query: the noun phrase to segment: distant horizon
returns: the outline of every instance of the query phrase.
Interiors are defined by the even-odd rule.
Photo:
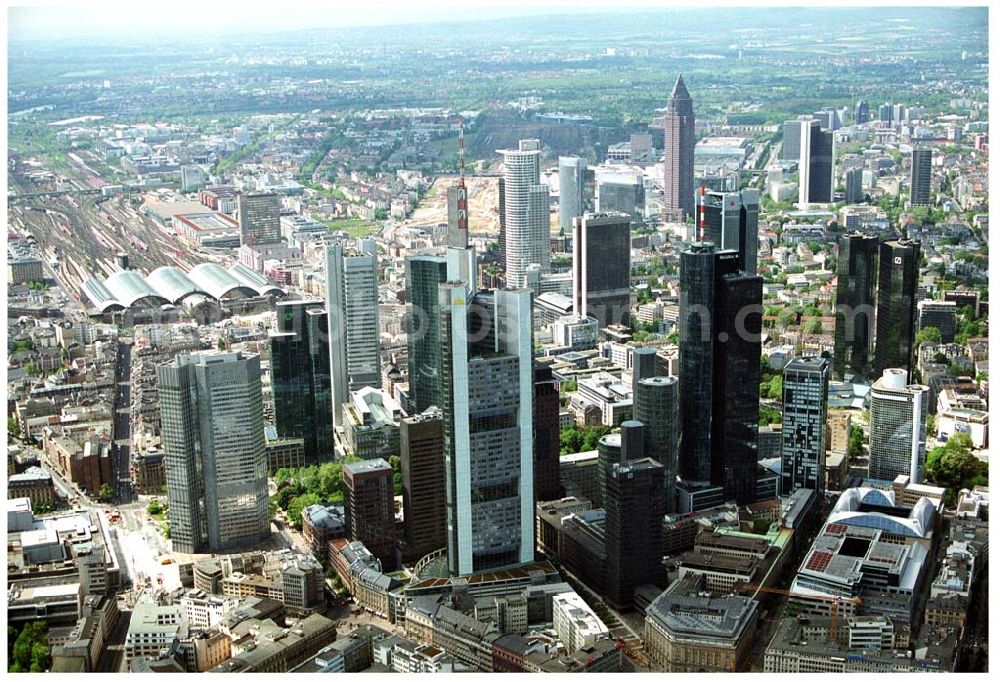
[[[9,7],[7,15],[7,38],[10,43],[149,41],[158,42],[180,38],[244,35],[276,35],[326,30],[369,29],[513,19],[538,19],[550,16],[580,15],[696,13],[714,9],[735,11],[792,9],[826,11],[882,11],[894,9],[988,10],[988,5],[937,5],[918,2],[888,2],[877,7],[861,4],[809,3],[759,5],[737,0],[718,5],[665,6],[648,0],[625,0],[627,5],[611,7],[588,0],[546,0],[543,5],[526,4],[521,0],[470,7],[470,3],[442,0],[431,3],[434,7],[382,0],[377,8],[335,8],[327,6],[296,6],[290,14],[255,7],[248,13],[245,6],[212,4],[208,9],[183,3],[173,11],[158,10],[136,14],[132,7],[116,3],[97,3],[83,7],[55,7],[38,5]]]

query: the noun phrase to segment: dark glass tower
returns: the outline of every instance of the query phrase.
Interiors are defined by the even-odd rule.
[[[553,376],[551,366],[535,363],[533,369],[534,402],[533,433],[534,463],[534,490],[535,502],[559,499],[563,496],[563,490],[559,478],[559,460],[560,456],[559,437],[559,419],[560,401],[558,385]]]
[[[881,376],[887,368],[901,368],[906,370],[908,383],[912,378],[913,343],[917,318],[917,300],[916,291],[919,274],[920,254],[920,240],[902,240],[882,242],[879,249],[879,276],[874,376]]]
[[[933,151],[930,147],[913,148],[911,156],[910,195],[910,206],[931,206],[931,187]]]
[[[443,403],[443,391],[439,369],[441,360],[442,344],[440,333],[440,317],[438,313],[438,286],[447,280],[447,262],[444,257],[432,256],[418,256],[405,259],[406,291],[408,306],[404,327],[407,334],[410,401],[410,412],[421,413],[432,405],[440,407]]]
[[[856,105],[854,114],[855,124],[859,124],[868,123],[870,116],[870,110],[868,100],[859,100]]]
[[[739,273],[717,275],[713,333],[714,338],[713,387],[711,443],[712,459],[712,484],[723,487],[726,499],[744,504],[756,501],[757,434],[759,419],[759,398],[763,280],[760,276]]]
[[[574,314],[579,317],[590,316],[597,320],[600,327],[629,323],[631,246],[629,216],[623,213],[605,214],[589,214],[573,219],[573,286]]]
[[[718,251],[711,243],[693,245],[681,255],[679,335],[680,357],[680,419],[682,423],[679,472],[682,479],[696,486],[716,485],[724,488],[726,498],[745,503],[755,500],[756,462],[756,439],[759,408],[759,393],[762,278],[738,271],[739,253],[731,250]]]
[[[664,121],[664,199],[665,217],[666,221],[681,222],[688,216],[694,216],[695,201],[694,174],[695,120],[692,101],[682,77],[679,74],[673,90],[668,100],[668,106]]]
[[[738,253],[734,251],[718,252],[712,243],[694,244],[681,254],[679,327],[680,395],[680,419],[682,424],[680,474],[681,478],[697,485],[709,485],[711,478],[711,442],[714,358],[713,311],[715,306],[716,276],[738,272]]]
[[[833,199],[833,183],[834,145],[833,132],[816,126],[810,129],[811,138],[809,156],[808,201],[812,203],[830,203]]]
[[[277,319],[276,330],[270,334],[272,392],[275,411],[275,427],[279,438],[302,438],[304,442],[304,453],[306,464],[315,464],[332,458],[334,451],[327,323],[323,300],[280,302],[276,305]]]
[[[663,577],[662,554],[662,520],[664,513],[664,467],[651,457],[612,464],[607,483],[605,542],[607,552],[608,588],[606,598],[614,609],[629,610],[633,607],[635,588],[645,584],[657,584]]]
[[[856,233],[844,236],[840,239],[837,266],[836,312],[833,376],[838,380],[842,380],[851,375],[857,380],[865,380],[871,376],[870,353],[873,335],[875,312],[876,266],[877,238]]]
[[[757,270],[758,240],[759,236],[758,220],[759,212],[759,195],[756,189],[745,189],[740,192],[741,201],[739,242],[740,246],[740,270],[752,274],[756,274]]]
[[[611,468],[614,464],[625,460],[622,451],[622,441],[620,432],[603,435],[599,440],[597,448],[598,456],[598,494],[597,507],[606,508],[607,498],[607,481],[610,475]]]

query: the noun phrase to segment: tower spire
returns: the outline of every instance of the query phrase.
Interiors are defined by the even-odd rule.
[[[466,236],[468,232],[468,223],[467,192],[465,184],[465,151],[464,128],[464,120],[460,118],[460,127],[458,144],[459,150],[459,158],[460,174],[458,182],[458,188],[459,188],[457,200],[458,218],[458,229]]]
[[[460,120],[460,129],[458,145],[459,145],[459,161],[460,171],[459,186],[465,186],[465,153],[464,130],[464,120]]]

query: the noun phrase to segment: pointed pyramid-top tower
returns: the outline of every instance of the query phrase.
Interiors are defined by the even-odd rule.
[[[686,100],[690,100],[690,96],[687,89],[681,74],[679,73],[669,100],[674,100],[681,99]]]
[[[669,222],[682,222],[689,216],[695,216],[694,166],[695,122],[692,101],[682,77],[679,73],[668,102],[667,112],[664,119],[664,219]]]

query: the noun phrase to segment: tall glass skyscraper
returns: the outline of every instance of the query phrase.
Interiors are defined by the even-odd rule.
[[[279,302],[276,306],[277,319],[276,330],[269,335],[271,380],[276,430],[279,438],[303,438],[305,460],[309,465],[332,459],[334,452],[331,391],[330,386],[329,355],[326,313],[322,300],[306,301]]]
[[[816,357],[794,358],[785,366],[783,374],[783,400],[781,470],[780,486],[782,496],[801,488],[808,488],[821,493],[825,488],[824,473],[825,463],[828,392],[830,372],[828,359]]]
[[[629,216],[623,213],[605,214],[588,214],[574,219],[573,232],[573,293],[574,315],[580,318],[587,316],[595,318],[600,327],[616,324],[628,324],[631,298],[630,279],[631,253],[630,226]]]
[[[740,272],[721,275],[717,280],[713,330],[714,342],[712,416],[711,420],[712,484],[723,488],[726,499],[742,504],[756,501],[757,457],[757,437],[759,421],[759,398],[763,279],[758,276]]]
[[[833,131],[822,129],[820,120],[804,115],[797,120],[784,122],[785,146],[785,159],[797,158],[799,165],[799,204],[804,206],[810,203],[828,203],[832,201],[835,177],[833,172],[834,156]],[[788,157],[795,151],[799,152],[797,157]]]
[[[674,377],[660,376],[639,379],[636,385],[633,399],[634,405],[634,418],[645,426],[645,454],[664,466],[664,511],[669,514],[676,509],[676,481],[678,466],[678,453],[680,434],[678,418],[679,414],[678,380]]]
[[[881,243],[879,249],[879,273],[874,372],[874,376],[879,376],[888,368],[904,368],[908,377],[912,377],[913,345],[917,320],[917,284],[919,276],[920,252],[920,241],[902,239]]]
[[[447,259],[439,256],[415,256],[406,259],[405,268],[407,303],[407,316],[404,322],[407,334],[410,400],[410,412],[420,413],[433,405],[440,407],[443,403],[443,387],[441,382],[440,367],[442,344],[440,333],[440,317],[438,303],[438,286],[447,280]]]
[[[867,100],[859,100],[855,106],[854,115],[854,122],[858,125],[863,124],[868,122],[870,117],[870,108]]]
[[[723,488],[726,498],[745,503],[755,500],[757,437],[761,340],[762,278],[739,271],[739,253],[731,250],[718,251],[712,243],[694,244],[681,254],[680,297],[679,319],[681,452],[680,477],[695,487],[718,486]]]
[[[933,150],[929,147],[916,147],[912,150],[911,159],[910,188],[910,206],[931,206],[931,183]]]
[[[448,281],[438,286],[441,345],[441,376],[444,395],[443,404],[448,566],[451,575],[464,575],[525,564],[534,560],[534,469],[533,428],[534,424],[531,305],[531,290],[513,289],[477,292],[475,253],[471,248],[449,248],[447,254]]]
[[[585,189],[587,169],[587,159],[576,157],[559,157],[558,165],[559,183],[559,216],[560,228],[567,233],[572,229],[573,218],[583,215],[585,208]]]
[[[607,554],[608,591],[606,599],[615,609],[626,609],[632,607],[636,588],[645,584],[655,584],[662,579],[663,536],[662,527],[665,504],[662,492],[664,488],[664,466],[649,457],[611,464],[606,495],[605,543]]]
[[[738,253],[734,251],[718,252],[712,243],[694,244],[681,254],[679,315],[678,322],[680,374],[681,452],[685,453],[680,464],[680,477],[696,485],[709,485],[712,471],[711,441],[713,393],[714,353],[715,338],[713,333],[716,286],[716,278],[726,273],[736,273],[738,268]]]
[[[209,352],[178,355],[173,361],[158,368],[158,381],[172,543],[175,551],[189,553],[221,552],[251,548],[269,535],[267,461],[264,446],[260,356],[233,352]]]
[[[550,237],[548,199],[548,186],[540,184],[540,152],[538,140],[520,140],[519,150],[498,150],[503,159],[503,209],[505,213],[503,224],[505,245],[504,255],[508,285],[520,287],[525,285],[525,271],[530,264],[539,264],[543,273],[550,271]]]
[[[912,483],[923,483],[926,449],[926,419],[930,392],[926,385],[908,385],[906,370],[890,367],[872,386],[870,394],[870,444],[869,477],[892,482],[898,475],[909,475]]]
[[[464,282],[449,282],[439,287],[442,322],[445,446],[449,571],[455,576],[529,563],[534,557],[533,443],[532,439],[533,411],[531,295],[529,290],[500,290],[473,294]]]
[[[866,381],[870,375],[871,350],[875,319],[876,257],[879,239],[859,233],[841,236],[837,264],[836,315],[833,373],[834,379],[843,380],[851,376],[856,381]]]
[[[349,401],[348,390],[357,390],[366,386],[377,388],[381,387],[381,368],[379,350],[378,287],[377,257],[370,254],[345,255],[339,242],[328,246],[326,252],[326,289],[327,321],[330,337],[329,344],[333,418],[336,426],[342,423],[342,404]]]

